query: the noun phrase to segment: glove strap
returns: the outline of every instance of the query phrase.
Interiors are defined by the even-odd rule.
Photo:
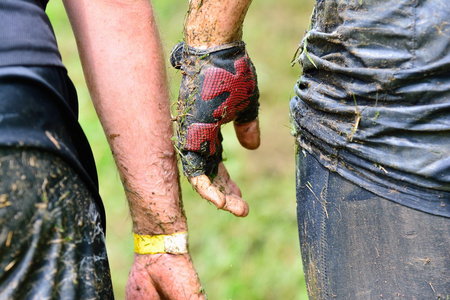
[[[243,47],[246,45],[245,42],[241,41],[236,41],[234,42],[233,42],[204,49],[200,49],[196,48],[186,45],[185,48],[187,53],[189,54],[196,55],[200,56],[216,52],[223,50],[228,49],[235,47]],[[185,42],[181,42],[184,44],[185,46]]]
[[[222,45],[212,47],[205,49],[199,49],[189,46],[183,41],[177,44],[172,48],[170,56],[170,62],[173,67],[180,70],[182,64],[184,53],[191,55],[199,56],[200,57],[206,55],[223,50],[229,49],[235,47],[245,47],[246,44],[242,41],[237,41],[230,43]]]

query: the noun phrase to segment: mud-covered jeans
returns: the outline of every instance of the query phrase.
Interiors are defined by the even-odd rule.
[[[61,159],[46,152],[28,149],[0,148],[0,299],[113,299],[111,280],[104,239],[104,231],[101,225],[100,215],[91,193],[74,170]]]
[[[325,168],[311,155],[300,150],[297,156],[297,206],[299,234],[303,265],[310,299],[450,299],[450,219],[433,215],[409,208],[379,197],[355,185]]]

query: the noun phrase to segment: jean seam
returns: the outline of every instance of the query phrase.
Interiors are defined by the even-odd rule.
[[[326,170],[325,174],[324,186],[321,192],[320,197],[322,201],[322,213],[321,230],[320,249],[322,254],[321,256],[322,274],[321,278],[322,280],[322,284],[324,291],[325,298],[327,299],[329,298],[327,269],[326,265],[327,261],[326,246],[327,248],[326,224],[328,218],[327,207],[326,209],[328,195],[329,173],[330,171]]]

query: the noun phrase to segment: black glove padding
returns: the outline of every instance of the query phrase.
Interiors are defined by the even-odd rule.
[[[218,165],[222,160],[222,146],[221,125],[234,120],[238,123],[246,123],[257,119],[259,105],[258,100],[259,94],[255,69],[245,50],[245,43],[237,42],[204,50],[200,50],[187,46],[183,41],[174,47],[171,54],[170,61],[174,67],[182,70],[183,74],[178,101],[177,131],[178,145],[184,172],[187,177],[193,177],[205,174],[213,177],[217,172]]]

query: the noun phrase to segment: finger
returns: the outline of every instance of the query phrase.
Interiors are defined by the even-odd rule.
[[[223,162],[220,162],[218,168],[218,175],[213,181],[213,183],[219,180],[219,184],[221,184],[226,187],[226,194],[235,194],[239,196],[239,197],[243,197],[240,189],[235,182],[231,179],[229,174]]]
[[[234,194],[240,197],[242,197],[242,194],[240,189],[236,183],[230,178],[229,178],[226,183],[226,184],[229,188],[231,192],[230,194]]]
[[[249,211],[249,207],[246,201],[245,201],[241,198],[238,196],[233,194],[225,195],[226,199],[226,203],[222,210],[228,211],[234,214],[235,216],[240,217],[245,217],[248,215]]]
[[[225,201],[225,195],[216,188],[212,184],[209,178],[205,175],[198,176],[189,178],[190,183],[200,195],[203,198],[213,203],[216,207],[220,209],[224,207],[226,202]]]
[[[223,162],[220,162],[218,168],[218,175],[214,179],[212,183],[219,190],[224,192],[225,196],[225,206],[221,209],[231,212],[236,216],[241,217],[246,217],[249,212],[249,207],[246,201],[243,201],[241,191],[235,182],[231,179],[229,174]]]
[[[248,215],[249,209],[248,204],[241,198],[237,194],[233,194],[223,178],[221,179],[216,177],[212,184],[209,179],[206,175],[201,175],[199,176],[190,178],[191,183],[200,195],[203,198],[211,202],[219,209],[227,211],[233,214],[238,217],[244,217]]]
[[[212,185],[218,190],[223,192],[225,197],[225,205],[221,209],[232,213],[238,217],[243,217],[247,216],[249,211],[249,207],[246,201],[241,198],[241,192],[238,186],[229,178],[227,179],[223,177],[217,176],[213,181]]]
[[[260,120],[256,119],[250,122],[239,124],[234,121],[234,126],[237,138],[242,146],[248,149],[252,150],[258,148],[260,145],[260,136],[259,121]]]
[[[161,299],[154,285],[154,283],[146,269],[138,263],[133,263],[129,275],[127,282],[125,291],[126,295],[126,299],[143,300],[147,299],[150,300],[159,300]]]

